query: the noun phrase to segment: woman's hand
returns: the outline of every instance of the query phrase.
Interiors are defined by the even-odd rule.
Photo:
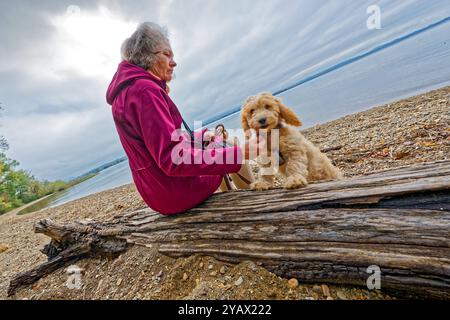
[[[267,153],[266,146],[266,140],[262,136],[258,136],[254,134],[250,136],[246,135],[245,138],[245,143],[241,147],[242,152],[245,160],[254,160],[259,156]],[[225,133],[216,129],[216,132],[211,131],[207,131],[204,133],[203,140],[206,146],[210,143],[214,141],[218,138],[221,142]]]
[[[215,136],[214,132],[210,131],[205,131],[205,132],[203,136],[203,141],[208,143],[212,141]]]
[[[205,131],[203,138],[204,145],[207,146],[212,142],[219,142],[217,143],[227,142],[228,138],[228,132],[227,132],[222,124],[219,124],[215,129],[214,131]]]

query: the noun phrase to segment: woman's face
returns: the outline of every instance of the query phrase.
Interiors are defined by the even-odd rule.
[[[150,71],[162,80],[169,82],[172,80],[174,70],[177,64],[174,60],[174,56],[170,44],[164,43],[157,52],[153,52],[156,56],[156,62],[154,66]]]

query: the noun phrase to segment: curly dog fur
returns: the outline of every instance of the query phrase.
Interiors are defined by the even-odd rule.
[[[286,178],[284,187],[288,189],[293,189],[307,186],[309,182],[324,180],[334,180],[342,178],[342,174],[339,169],[334,166],[328,157],[302,135],[298,129],[303,124],[292,110],[284,105],[281,100],[268,93],[262,93],[259,95],[249,97],[243,107],[242,112],[242,126],[247,135],[250,129],[254,129],[260,136],[263,133],[266,137],[268,151],[267,155],[258,157],[258,164],[261,168],[261,172],[265,170],[264,174],[260,174],[256,182],[252,184],[252,188],[258,190],[266,190],[273,187],[273,180],[276,173],[273,169],[273,164],[279,163],[279,173],[283,174]],[[271,146],[271,136],[274,129],[279,129],[279,141],[278,146]]]

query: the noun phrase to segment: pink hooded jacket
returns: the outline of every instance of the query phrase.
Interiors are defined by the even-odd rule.
[[[144,69],[124,61],[120,64],[107,92],[107,101],[112,107],[112,112],[116,127],[123,147],[128,157],[133,179],[140,194],[149,207],[162,214],[168,215],[181,213],[198,205],[211,196],[218,189],[224,174],[237,172],[241,169],[242,155],[240,147],[224,148],[206,151],[199,148],[194,148],[194,144],[186,133],[173,136],[177,129],[181,129],[182,119],[179,111],[166,92],[166,83],[153,76]],[[172,161],[173,154],[181,157],[191,161]],[[195,137],[201,140],[202,132],[198,132]],[[232,159],[231,163],[225,159]]]

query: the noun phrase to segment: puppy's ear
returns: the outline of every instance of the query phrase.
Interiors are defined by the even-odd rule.
[[[294,126],[299,127],[303,125],[302,123],[293,110],[287,107],[282,103],[279,103],[280,110],[280,114],[282,118],[286,121],[286,123]]]
[[[247,133],[250,128],[249,124],[247,120],[248,105],[254,101],[255,101],[255,97],[253,96],[249,96],[251,97],[248,97],[242,108],[241,115],[241,120],[242,128],[244,131],[244,133]]]
[[[242,130],[243,128],[244,132],[245,134],[250,128],[249,124],[247,120],[247,115],[246,106],[244,105],[242,109],[241,116]]]

